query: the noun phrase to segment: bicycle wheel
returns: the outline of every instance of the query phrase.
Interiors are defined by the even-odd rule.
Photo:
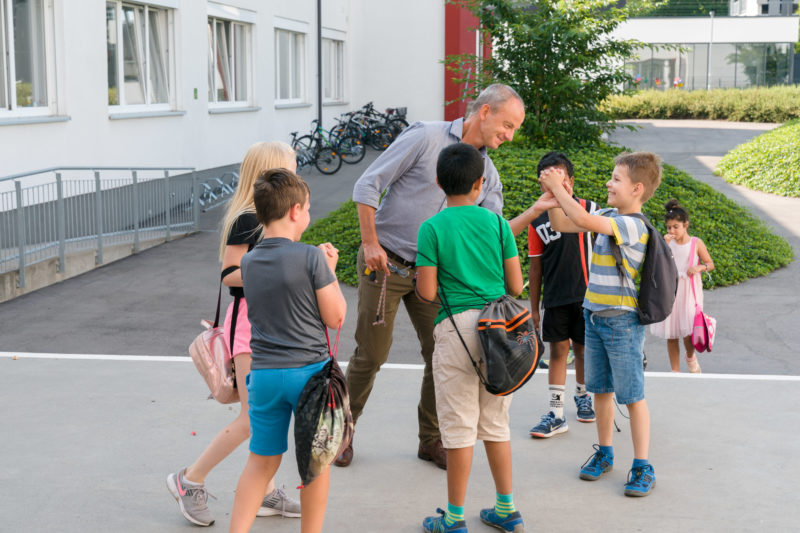
[[[329,147],[322,147],[317,153],[315,159],[315,165],[318,170],[324,174],[333,174],[338,171],[342,163],[342,159],[338,152]]]
[[[311,148],[313,141],[311,135],[304,135],[292,141],[292,148],[298,153],[304,150],[308,150]]]
[[[343,162],[349,164],[355,164],[361,161],[365,157],[366,149],[359,137],[349,135],[340,139],[338,145],[339,153]]]
[[[399,119],[393,119],[388,122],[388,126],[392,133],[395,139],[403,130],[409,126],[408,122],[406,120],[397,118]]]
[[[391,143],[395,139],[393,134],[386,124],[381,124],[370,127],[369,133],[369,145],[376,150],[381,151],[385,150]]]

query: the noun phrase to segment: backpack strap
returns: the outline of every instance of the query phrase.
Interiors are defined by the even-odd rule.
[[[233,351],[238,314],[241,299],[241,296],[235,296],[234,298],[231,321],[230,344],[231,364],[234,365]],[[240,269],[240,266],[235,265],[226,268],[221,272],[217,306],[216,310],[213,328],[219,327],[219,323],[221,304],[221,296],[222,280],[233,272]]]
[[[689,258],[689,264],[694,263],[693,259],[695,255],[696,251],[696,245],[697,237],[691,237],[690,253]],[[698,301],[696,295],[695,282],[693,278],[686,277],[691,286],[693,297],[695,301],[696,306],[698,305]],[[698,260],[697,264],[699,264],[699,256]]]

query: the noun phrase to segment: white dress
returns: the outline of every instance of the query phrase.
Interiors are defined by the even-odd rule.
[[[696,249],[692,257],[690,256],[692,238],[685,244],[679,244],[672,240],[669,244],[673,254],[679,275],[676,297],[671,314],[664,321],[650,325],[650,333],[665,339],[680,339],[692,334],[695,311],[695,298],[692,292],[692,282],[694,286],[698,304],[703,307],[703,294],[701,274],[695,274],[690,280],[686,274],[689,268],[697,264],[699,260]]]

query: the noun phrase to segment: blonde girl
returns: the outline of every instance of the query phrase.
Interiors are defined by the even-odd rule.
[[[259,142],[249,148],[240,167],[239,184],[229,204],[222,223],[219,255],[223,273],[227,273],[222,280],[234,298],[227,310],[224,324],[225,342],[229,347],[233,312],[238,299],[238,308],[232,354],[234,361],[237,386],[242,407],[236,419],[222,429],[192,465],[168,476],[166,485],[177,501],[185,518],[196,525],[209,526],[215,521],[207,506],[208,493],[204,484],[205,479],[212,469],[249,438],[248,393],[245,380],[250,371],[251,362],[250,341],[251,335],[243,289],[240,265],[242,257],[260,240],[262,229],[255,216],[253,185],[261,172],[274,168],[285,168],[294,172],[296,168],[296,154],[290,146],[282,142]],[[280,515],[290,517],[300,517],[300,503],[290,498],[270,480],[262,505],[258,512],[258,516]]]
[[[666,210],[665,219],[667,230],[665,238],[671,248],[679,274],[678,288],[672,313],[662,322],[651,325],[652,333],[667,340],[667,347],[672,372],[680,372],[680,341],[682,338],[686,353],[686,361],[689,372],[700,374],[701,370],[691,338],[696,303],[702,307],[703,301],[702,273],[708,272],[714,269],[714,265],[706,246],[702,240],[689,234],[689,216],[687,211],[674,198],[664,205]],[[695,241],[694,254],[691,253],[693,240]]]

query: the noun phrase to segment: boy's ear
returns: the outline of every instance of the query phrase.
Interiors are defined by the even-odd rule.
[[[485,180],[486,179],[482,176],[476,180],[473,185],[472,189],[476,191],[480,191]]]
[[[297,204],[292,205],[289,210],[289,217],[291,221],[293,221],[297,220],[300,210],[302,210],[302,207],[300,203],[295,203]]]

